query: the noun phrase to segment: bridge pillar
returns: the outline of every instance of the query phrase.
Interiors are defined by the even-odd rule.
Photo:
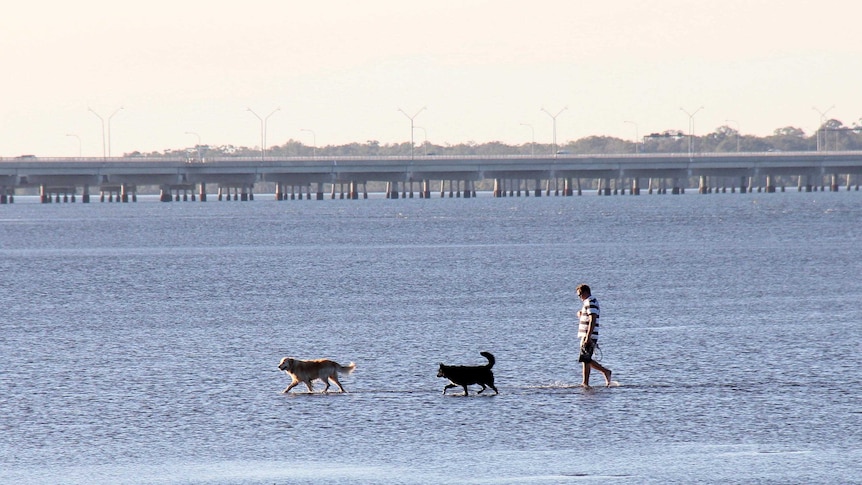
[[[316,200],[324,200],[324,185],[321,181],[317,183],[316,196]]]
[[[201,182],[200,185],[199,194],[199,198],[200,202],[206,202],[207,199],[206,186],[205,182]]]
[[[283,188],[283,184],[279,182],[275,182],[275,199],[278,201],[283,201],[284,199],[284,195],[282,190]]]
[[[47,190],[47,188],[45,185],[41,185],[40,188],[40,202],[44,204],[46,203],[50,203],[50,195]]]
[[[698,193],[701,194],[705,194],[709,193],[709,186],[708,181],[706,176],[701,175],[699,178],[699,188]]]
[[[838,186],[839,184],[838,179],[838,175],[836,174],[832,174],[831,177],[830,191],[834,192],[838,192]]]
[[[640,195],[640,191],[639,178],[635,176],[632,180],[632,185],[630,193],[630,195]]]
[[[765,192],[768,193],[775,193],[775,187],[772,175],[766,175],[765,180]]]
[[[602,191],[603,195],[608,196],[612,195],[611,194],[610,180],[611,179],[607,178],[602,180]]]

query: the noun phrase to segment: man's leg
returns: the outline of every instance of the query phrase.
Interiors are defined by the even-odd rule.
[[[589,387],[590,373],[592,364],[593,363],[589,362],[582,363],[583,367],[583,372],[582,387]]]
[[[606,385],[609,387],[611,384],[611,379],[612,371],[604,367],[600,364],[594,361],[591,361],[588,367],[592,367],[600,371],[604,376],[606,381]],[[585,370],[586,380],[588,381],[589,372]]]

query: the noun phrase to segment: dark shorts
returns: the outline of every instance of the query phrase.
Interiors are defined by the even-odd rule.
[[[584,363],[588,363],[592,362],[592,356],[595,349],[595,341],[590,341],[580,347],[580,351],[578,361]]]

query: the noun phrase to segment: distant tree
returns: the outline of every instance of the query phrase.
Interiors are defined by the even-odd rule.
[[[811,139],[806,138],[803,130],[799,128],[789,126],[782,128],[776,129],[773,135],[765,139],[767,146],[767,150],[770,149],[785,151],[803,151],[811,149],[812,144]]]

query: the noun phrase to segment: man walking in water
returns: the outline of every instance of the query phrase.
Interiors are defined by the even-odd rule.
[[[580,350],[579,361],[583,366],[583,376],[582,387],[589,387],[591,369],[594,368],[604,375],[608,387],[611,385],[611,371],[592,359],[592,356],[598,341],[600,312],[598,300],[591,295],[590,286],[582,284],[575,289],[583,304],[577,314],[579,318],[578,336],[580,343]]]

